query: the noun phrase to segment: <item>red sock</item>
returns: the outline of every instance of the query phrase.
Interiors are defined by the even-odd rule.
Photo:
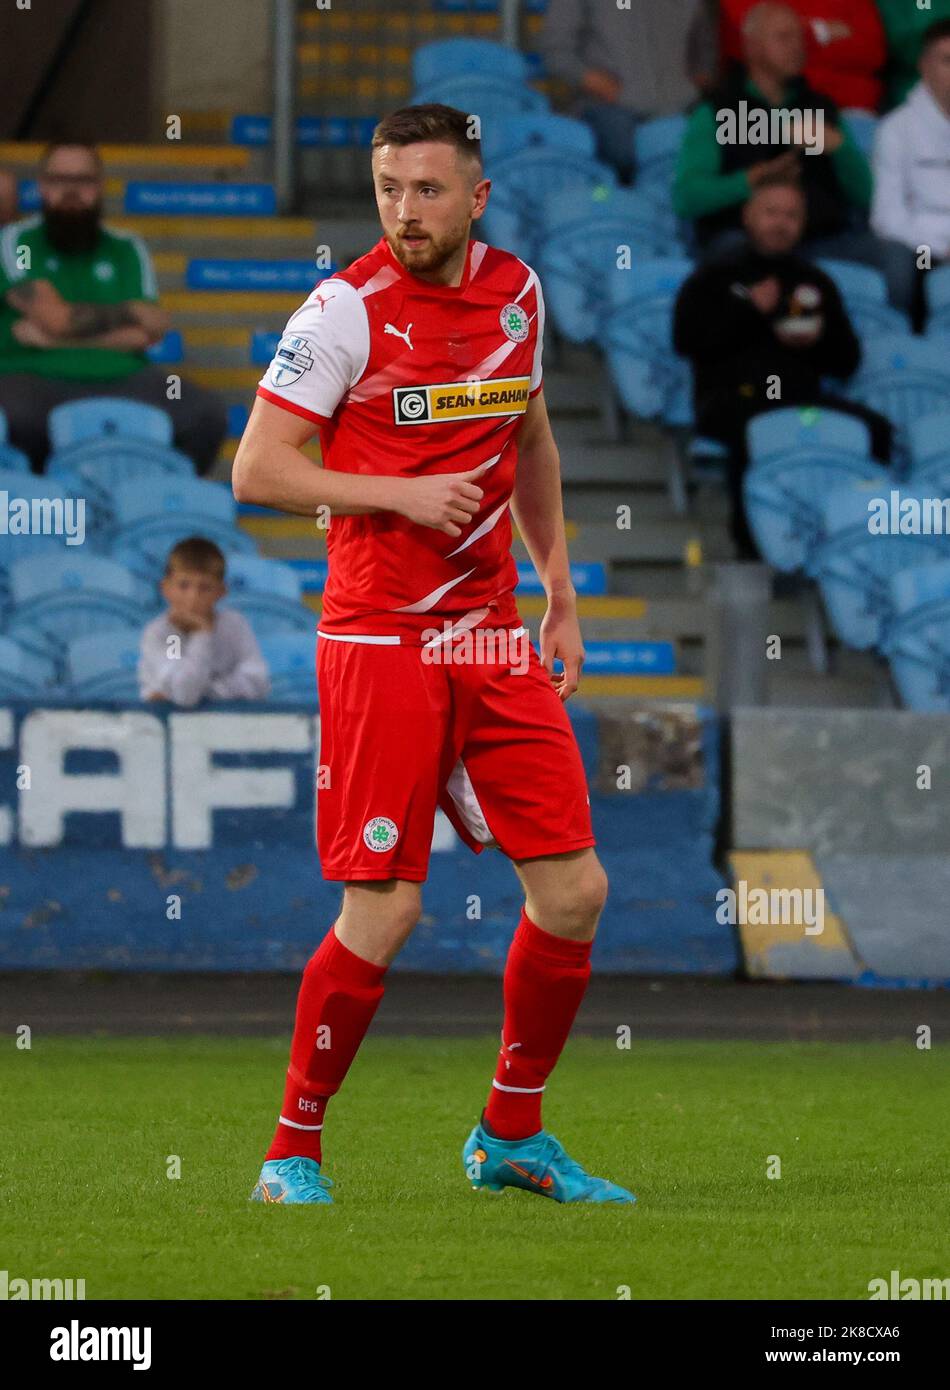
[[[498,1065],[484,1116],[492,1131],[504,1140],[526,1137],[541,1129],[541,1101],[545,1083],[561,1054],[589,981],[591,942],[565,940],[539,928],[523,912],[507,957],[504,978],[505,1016]]]
[[[358,957],[338,939],[332,927],[305,968],[297,1002],[296,1015],[284,1100],[274,1138],[265,1160],[301,1156],[322,1160],[321,1135],[327,1101],[341,1086],[384,993],[383,978],[387,968]]]

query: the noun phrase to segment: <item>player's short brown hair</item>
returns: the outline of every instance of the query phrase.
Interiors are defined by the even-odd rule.
[[[203,537],[193,536],[179,541],[170,551],[167,557],[165,572],[166,578],[175,570],[184,570],[211,575],[220,580],[224,580],[226,565],[224,554],[215,543]]]
[[[454,146],[460,154],[476,160],[480,172],[482,167],[478,120],[472,114],[438,102],[400,108],[386,116],[375,127],[371,143],[373,150],[388,144],[401,146],[428,141],[448,143]]]

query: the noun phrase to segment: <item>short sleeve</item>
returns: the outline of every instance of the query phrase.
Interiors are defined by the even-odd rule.
[[[138,235],[130,234],[128,238],[128,252],[130,260],[130,278],[131,288],[128,298],[152,302],[157,302],[159,298],[158,285],[153,263],[145,242]]]
[[[355,288],[345,281],[329,279],[322,282],[289,320],[270,364],[259,384],[257,394],[271,402],[316,423],[330,419],[344,396],[358,381],[365,370],[369,355],[369,323],[363,299]]]
[[[530,380],[529,395],[533,396],[540,390],[543,380],[542,360],[545,313],[544,301],[540,281],[535,272],[535,286],[537,306],[537,325],[534,356]]]

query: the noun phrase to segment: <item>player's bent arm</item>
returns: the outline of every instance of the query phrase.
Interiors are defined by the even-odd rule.
[[[473,480],[484,466],[468,473],[432,475],[410,478],[359,474],[330,470],[307,458],[300,450],[316,431],[313,422],[257,397],[235,458],[232,474],[232,488],[236,501],[266,506],[298,515],[315,516],[320,506],[339,516],[393,512],[454,537],[461,536],[461,526],[469,523],[477,510],[484,491]]]
[[[300,450],[316,433],[316,426],[308,420],[257,397],[235,457],[232,473],[232,490],[237,501],[262,505],[298,515],[314,516],[319,507],[327,507],[337,515],[365,514],[396,509],[394,485],[398,479],[330,471],[304,455]]]
[[[552,433],[542,390],[531,399],[517,437],[518,459],[511,505],[513,516],[550,601],[556,599],[573,603],[576,596],[571,580],[563,513],[559,453]]]

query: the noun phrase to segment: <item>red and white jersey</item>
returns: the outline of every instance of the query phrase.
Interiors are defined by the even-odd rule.
[[[324,467],[337,471],[411,478],[424,474],[459,473],[487,464],[477,483],[485,491],[478,512],[456,538],[393,513],[332,517],[327,534],[329,574],[319,632],[418,645],[448,622],[470,628],[489,614],[498,626],[517,620],[509,506],[517,459],[516,436],[529,400],[541,389],[544,306],[538,275],[516,255],[470,240],[461,282],[457,287],[428,284],[403,268],[383,238],[346,269],[323,281],[290,319],[273,360],[259,384],[258,395],[319,425]]]

